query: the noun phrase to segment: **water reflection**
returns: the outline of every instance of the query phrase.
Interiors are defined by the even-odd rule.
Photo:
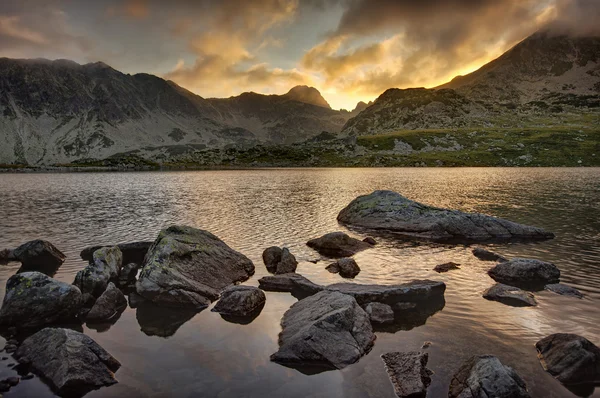
[[[199,311],[182,308],[160,307],[150,302],[146,301],[139,304],[136,309],[136,318],[140,327],[142,332],[149,336],[169,337],[174,335],[181,326],[193,318]]]

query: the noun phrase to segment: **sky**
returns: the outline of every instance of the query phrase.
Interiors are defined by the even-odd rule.
[[[302,84],[316,87],[334,109],[353,109],[358,101],[371,101],[390,87],[435,87],[459,75],[468,73],[496,58],[524,38],[549,24],[582,33],[595,29],[600,19],[600,0],[244,0],[5,0],[0,3],[0,57],[70,59],[80,63],[101,61],[125,73],[151,73],[171,80],[202,97],[227,97],[250,91],[267,94],[283,94],[293,86]]]

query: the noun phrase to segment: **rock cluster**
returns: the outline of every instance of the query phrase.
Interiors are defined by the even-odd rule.
[[[334,273],[339,273],[339,275],[345,278],[354,278],[360,272],[360,268],[354,259],[346,257],[344,257],[329,265],[326,268],[329,272]]]

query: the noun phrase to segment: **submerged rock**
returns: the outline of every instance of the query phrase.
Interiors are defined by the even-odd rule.
[[[281,324],[282,330],[279,336],[279,350],[271,356],[271,360],[287,365],[319,365],[341,369],[357,361],[372,348],[375,337],[366,312],[361,308],[353,297],[337,292],[323,291],[297,302],[284,314]]]
[[[537,303],[533,294],[513,286],[498,283],[484,291],[483,297],[488,300],[497,301],[508,305],[520,307],[525,306],[536,306]]]
[[[323,255],[331,257],[349,257],[361,251],[373,247],[373,245],[363,241],[353,238],[342,232],[334,232],[323,235],[319,238],[313,239],[307,242],[307,245]]]
[[[104,248],[117,246],[122,253],[123,257],[123,264],[133,263],[142,264],[147,253],[153,242],[151,241],[137,241],[139,242],[124,243],[116,245],[101,245],[88,247],[83,249],[80,254],[81,258],[86,261],[92,261],[94,252],[99,249]]]
[[[394,322],[394,313],[393,309],[389,305],[377,302],[368,303],[365,307],[365,310],[369,316],[370,321],[375,324],[383,325],[386,324],[390,324]]]
[[[371,245],[376,245],[377,243],[375,239],[371,237],[367,237],[363,239],[363,242],[365,242]]]
[[[253,274],[255,269],[252,261],[240,253],[232,249],[216,236],[207,231],[185,226],[172,226],[160,232],[155,242],[148,252],[145,262],[136,285],[137,293],[155,303],[168,306],[181,306],[191,308],[205,308],[212,300],[216,300],[223,289],[233,283],[246,280]]]
[[[460,269],[460,264],[452,262],[448,262],[446,263],[437,265],[434,269],[435,272],[442,273],[447,272],[451,270]]]
[[[7,280],[6,291],[0,313],[0,327],[15,327],[19,329],[30,329],[57,323],[72,321],[80,311],[82,304],[82,294],[77,287],[51,278],[39,272],[27,272],[14,275]]]
[[[536,343],[536,348],[538,352],[538,357],[544,369],[562,383],[566,385],[580,385],[589,384],[594,385],[600,383],[600,348],[585,338],[579,335],[558,333],[548,336],[542,339]]]
[[[223,291],[219,300],[212,311],[225,315],[245,317],[251,316],[262,309],[266,301],[266,297],[264,293],[261,289],[251,286],[243,286],[239,285],[229,287]]]
[[[81,396],[92,390],[117,383],[114,374],[120,367],[120,363],[92,339],[84,334],[69,329],[55,328],[46,328],[25,339],[14,356],[22,363],[30,366],[32,371],[45,379],[60,396]]]
[[[481,260],[488,261],[506,262],[508,259],[495,253],[482,248],[476,248],[472,250],[473,255]]]
[[[527,285],[550,284],[558,282],[560,277],[560,271],[554,264],[533,259],[514,258],[508,261],[500,263],[488,271],[489,276],[498,282],[513,285]]]
[[[59,267],[63,264],[66,258],[64,254],[48,241],[40,240],[33,240],[22,245],[13,250],[8,252],[7,257],[8,260],[21,262],[22,266],[20,272],[39,271],[48,274],[54,274]]]
[[[98,298],[86,317],[87,322],[95,322],[107,320],[112,318],[127,305],[127,300],[121,291],[111,282],[110,282],[104,293]]]
[[[554,284],[549,284],[545,286],[545,289],[551,291],[560,295],[575,297],[580,299],[584,297],[583,293],[576,289],[567,285],[560,283]]]
[[[122,253],[118,247],[104,247],[94,252],[92,261],[82,270],[77,273],[73,284],[78,287],[84,295],[90,295],[97,299],[106,289],[110,280],[118,279],[122,265]]]
[[[376,191],[370,194],[358,197],[339,213],[337,218],[339,222],[350,225],[367,228],[388,230],[412,237],[437,241],[451,240],[468,241],[505,240],[520,239],[546,239],[553,238],[554,234],[535,227],[519,224],[499,218],[477,213],[468,213],[429,206],[410,200],[393,191]]]
[[[397,397],[402,398],[424,398],[427,394],[427,389],[431,382],[432,371],[426,367],[428,360],[428,354],[419,352],[392,352],[381,355],[381,357],[384,362],[386,370],[393,385]]]
[[[347,278],[354,278],[360,272],[360,268],[354,259],[345,257],[346,258],[342,258],[326,267],[327,270],[332,273],[339,273],[342,277]]]
[[[453,377],[450,386],[448,398],[530,398],[526,385],[522,378],[511,368],[502,364],[497,357],[490,355],[485,355],[481,356],[474,356],[465,362]]]

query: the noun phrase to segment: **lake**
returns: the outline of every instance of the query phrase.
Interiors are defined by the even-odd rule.
[[[266,246],[288,246],[299,261],[297,272],[322,285],[342,281],[342,277],[324,270],[330,261],[308,262],[319,257],[305,242],[330,231],[344,231],[361,239],[368,234],[337,225],[336,214],[356,196],[387,188],[426,204],[494,215],[555,232],[556,238],[545,242],[493,244],[481,246],[503,255],[535,258],[555,263],[562,271],[562,281],[586,294],[582,300],[543,291],[535,293],[538,307],[516,308],[481,298],[483,291],[495,283],[486,273],[494,263],[477,260],[468,246],[405,242],[392,236],[372,234],[380,244],[354,256],[362,270],[354,282],[392,284],[418,279],[442,280],[447,284],[444,308],[422,322],[378,333],[373,350],[358,362],[344,369],[309,375],[268,361],[276,350],[282,315],[297,300],[288,293],[266,292],[267,302],[260,315],[247,325],[229,323],[209,308],[197,314],[172,310],[151,311],[127,308],[115,324],[92,328],[85,325],[83,330],[123,364],[116,374],[119,384],[89,393],[86,397],[395,397],[380,355],[387,352],[420,350],[425,341],[431,341],[428,366],[434,373],[428,397],[446,397],[450,380],[465,359],[474,354],[494,354],[522,375],[533,397],[570,397],[575,396],[541,369],[534,345],[539,339],[555,332],[578,333],[600,346],[600,169],[594,168],[397,168],[393,169],[286,169],[223,171],[35,174],[0,174],[0,248],[13,247],[36,238],[48,240],[69,256],[54,278],[71,283],[77,271],[87,265],[78,255],[85,246],[155,239],[161,228],[180,223],[210,231],[255,262],[256,274],[245,284],[254,285],[267,273],[261,255]],[[37,377],[12,388],[4,397],[52,397],[50,389]],[[0,267],[0,295],[4,295],[6,280],[20,268],[17,262]],[[460,263],[462,268],[441,275],[433,271],[434,266],[450,261]],[[14,360],[0,360],[0,379],[16,373],[6,366]],[[600,397],[600,387],[592,396]]]

